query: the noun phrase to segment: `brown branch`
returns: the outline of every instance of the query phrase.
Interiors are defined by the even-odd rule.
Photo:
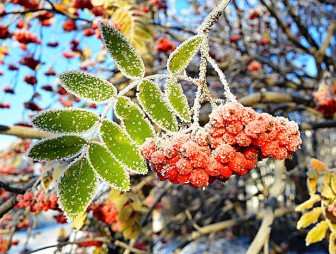
[[[39,131],[35,129],[30,127],[16,126],[10,126],[0,125],[0,134],[10,135],[19,137],[25,139],[29,138],[30,139],[40,139],[53,136],[54,134],[42,131]]]
[[[254,93],[243,97],[238,100],[245,106],[251,106],[258,103],[262,102],[267,103],[271,103],[290,102],[294,102],[298,104],[303,104],[309,106],[314,106],[314,104],[312,98],[308,97],[303,97],[303,96],[285,93],[275,92],[261,92],[257,93]]]
[[[9,211],[14,208],[14,207],[17,203],[17,194],[16,194],[13,196],[0,206],[0,218]],[[22,189],[24,192],[26,191],[34,185],[39,178],[38,177],[34,177],[30,182],[25,185]]]
[[[295,14],[294,9],[294,7],[290,4],[288,0],[284,0],[284,3],[287,8],[288,11],[291,16],[299,29],[302,35],[305,37],[309,44],[317,49],[320,47],[310,34],[307,27],[303,24],[299,16]]]
[[[25,193],[25,190],[22,188],[14,187],[7,183],[0,181],[0,188],[4,189],[6,191],[11,192],[17,194],[21,194]]]
[[[315,51],[312,49],[306,47],[298,41],[296,36],[290,32],[289,28],[284,24],[276,11],[270,6],[264,1],[266,0],[261,0],[261,3],[265,6],[272,16],[276,19],[277,23],[281,28],[283,31],[287,36],[297,47],[301,49],[305,52],[309,54],[313,55]]]

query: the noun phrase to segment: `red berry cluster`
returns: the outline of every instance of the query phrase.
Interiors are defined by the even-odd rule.
[[[33,75],[26,75],[24,78],[24,80],[27,84],[34,85],[37,83],[37,80],[35,76]]]
[[[42,41],[38,40],[36,35],[29,32],[25,30],[19,30],[15,31],[12,37],[14,39],[23,44],[27,44],[32,43],[40,44],[41,42]]]
[[[334,89],[330,88],[322,89],[313,93],[313,96],[315,100],[317,106],[317,110],[321,112],[325,117],[332,117],[336,112],[336,86]]]
[[[35,10],[39,8],[39,3],[35,0],[12,0],[13,5],[14,4],[17,4],[22,6],[27,9],[31,10]]]
[[[77,26],[75,20],[67,20],[69,21],[65,21],[63,24],[63,27],[64,31],[69,32],[70,32],[77,29]]]
[[[97,247],[101,247],[103,243],[100,241],[90,240],[85,240],[88,239],[92,238],[89,235],[85,236],[82,240],[84,241],[76,244],[78,245],[76,246],[81,247],[89,247],[93,246]]]
[[[115,204],[113,203],[108,203],[106,204],[93,204],[89,206],[88,210],[92,210],[93,212],[93,216],[98,220],[106,223],[110,225],[111,224],[116,222],[117,220],[118,215],[118,211]]]
[[[161,38],[158,39],[156,43],[156,49],[158,52],[162,52],[167,53],[172,51],[175,50],[176,46],[177,45],[166,38],[161,37]]]
[[[210,114],[210,121],[204,128],[200,128],[191,134],[179,134],[165,138],[156,139],[148,139],[141,147],[141,152],[144,158],[149,161],[152,169],[162,181],[168,180],[173,183],[186,184],[196,187],[202,187],[207,185],[217,179],[221,181],[226,181],[233,173],[240,176],[244,175],[254,168],[259,160],[268,157],[272,157],[278,160],[282,160],[289,157],[298,149],[301,144],[301,140],[297,124],[282,117],[274,117],[265,113],[260,114],[256,112],[251,108],[244,107],[238,103],[227,103],[227,104],[219,106]]]
[[[9,37],[10,35],[9,31],[9,27],[3,24],[0,24],[0,39],[5,39]]]
[[[41,191],[39,191],[35,194],[36,193],[27,192],[23,195],[18,195],[17,200],[18,202],[15,207],[18,208],[25,208],[33,212],[48,211],[49,209],[54,210],[58,210],[57,200],[58,200],[57,196],[54,194],[45,194]]]
[[[29,55],[27,55],[22,58],[19,62],[19,63],[28,67],[33,70],[35,70],[37,66],[41,63],[39,60],[35,59],[33,55],[31,54]]]
[[[91,0],[73,0],[71,4],[71,6],[77,9],[87,9],[91,10],[94,6],[92,5]]]

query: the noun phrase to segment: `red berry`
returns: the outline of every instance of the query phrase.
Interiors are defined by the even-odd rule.
[[[183,159],[181,159],[176,163],[176,167],[179,175],[190,175],[193,169],[193,168],[192,164],[189,159],[181,158]]]
[[[261,146],[261,151],[263,155],[268,156],[273,156],[271,155],[276,154],[279,149],[279,145],[275,141],[272,141],[268,142]]]
[[[215,159],[219,162],[223,163],[223,164],[227,163],[231,160],[233,155],[234,155],[235,151],[235,150],[231,145],[225,144],[221,144],[219,147],[214,150],[213,155]]]
[[[191,186],[199,187],[203,187],[207,185],[209,181],[209,176],[206,172],[205,170],[198,168],[192,171],[194,172],[191,173],[189,181],[191,182],[189,183],[193,185]]]
[[[233,156],[232,160],[228,163],[229,168],[235,173],[239,175],[246,171],[246,159],[244,155],[245,154],[239,153],[241,152],[236,152]]]

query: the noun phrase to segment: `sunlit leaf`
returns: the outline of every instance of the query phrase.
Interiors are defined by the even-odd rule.
[[[186,97],[183,92],[181,85],[177,83],[172,81],[168,81],[165,85],[165,89],[166,89],[165,93],[169,104],[176,114],[183,120],[187,122],[190,122],[191,118],[191,112],[189,108],[188,101]]]
[[[119,126],[115,123],[107,120],[104,120],[100,129],[101,138],[107,147],[114,156],[129,169],[130,169],[140,174],[147,174],[148,170],[144,160],[141,155],[139,149],[134,145],[129,137],[125,131]]]
[[[77,230],[81,230],[85,224],[87,219],[87,213],[85,212],[81,214],[75,218],[74,219],[71,224],[71,226]]]
[[[119,221],[124,222],[128,220],[131,215],[133,211],[131,207],[129,206],[124,206],[124,208],[123,206],[119,212],[117,219]]]
[[[325,185],[330,185],[331,179],[331,172],[325,172],[323,179]]]
[[[326,184],[323,184],[321,191],[321,194],[324,198],[329,199],[333,199],[335,198],[335,194],[332,190],[330,186]]]
[[[331,180],[331,184],[330,184],[332,189],[335,194],[336,192],[336,171],[334,171],[333,173],[332,171]]]
[[[178,123],[167,102],[163,99],[163,95],[159,87],[152,81],[148,80],[144,80],[138,87],[138,99],[142,107],[155,124],[157,124],[160,128],[165,129],[171,131],[177,131]]]
[[[129,135],[133,140],[133,141],[139,145],[143,144],[147,138],[154,137],[155,133],[153,128],[140,108],[133,102],[129,98],[125,97],[120,97],[117,101],[115,108],[117,116],[121,119],[124,126]]]
[[[315,203],[321,200],[321,197],[319,195],[315,194],[311,196],[308,200],[303,203],[299,205],[295,208],[295,211],[301,211],[309,209],[313,207]]]
[[[335,233],[332,232],[329,237],[329,253],[336,253],[336,237]]]
[[[297,223],[297,229],[299,229],[307,227],[312,224],[318,221],[318,219],[320,216],[322,212],[322,207],[317,207],[302,215],[300,219]]]
[[[128,190],[130,186],[130,182],[129,175],[124,167],[104,146],[96,142],[90,143],[88,156],[91,164],[93,168],[102,180],[103,180],[112,186],[112,187],[122,191]]]
[[[76,135],[66,135],[44,139],[33,144],[28,151],[28,157],[33,158],[31,159],[42,161],[47,161],[70,158],[78,155],[81,150],[86,143],[86,140]]]
[[[310,245],[310,244],[318,242],[322,240],[325,236],[328,229],[328,223],[327,221],[323,221],[319,223],[313,228],[309,231],[306,237],[306,246]]]
[[[61,208],[66,214],[71,221],[84,212],[94,196],[97,185],[98,180],[96,175],[93,170],[88,161],[84,156],[70,164],[69,166],[64,172],[62,176],[59,179],[57,187],[57,193],[59,197],[59,203]]]
[[[103,103],[116,96],[117,92],[116,88],[109,82],[91,74],[83,72],[75,71],[68,71],[59,75],[59,79],[66,90],[80,98],[82,98],[90,102],[99,103]]]
[[[34,118],[32,122],[35,127],[41,130],[56,133],[81,133],[87,131],[94,126],[95,123],[99,120],[99,116],[95,113],[91,111],[89,111],[82,109],[69,108],[65,109],[61,109],[57,110],[52,109],[50,110],[46,110],[39,114]]]
[[[324,171],[328,168],[326,164],[314,158],[310,160],[310,163],[309,168],[315,169],[319,172],[323,172]]]
[[[122,207],[124,207],[124,206],[129,200],[127,196],[128,195],[123,194],[121,195],[117,198],[114,200],[113,201],[115,204],[118,211],[121,211]]]
[[[100,26],[102,36],[106,46],[113,58],[117,65],[119,70],[121,71],[123,75],[131,79],[140,78],[144,76],[145,69],[144,64],[141,58],[130,43],[128,39],[120,32],[115,28],[105,23],[101,23]]]
[[[197,35],[193,37],[192,37],[184,42],[170,54],[169,58],[167,63],[168,71],[173,74],[178,74],[185,69],[192,59],[198,50],[202,42],[203,38],[202,36]]]

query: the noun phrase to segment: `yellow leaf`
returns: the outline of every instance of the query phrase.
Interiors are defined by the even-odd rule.
[[[315,169],[311,169],[307,171],[307,177],[310,179],[317,179],[318,178],[318,174],[316,170]]]
[[[108,253],[106,249],[107,248],[105,248],[101,246],[102,247],[96,247],[93,252],[93,254],[107,254]]]
[[[322,162],[314,158],[313,157],[310,161],[309,169],[310,168],[315,169],[320,173],[324,171],[328,168],[325,163]]]
[[[89,47],[85,47],[82,51],[82,55],[85,61],[86,60],[91,58],[91,49]]]
[[[312,210],[302,215],[300,219],[297,223],[297,229],[305,228],[306,227],[318,221],[318,219],[322,212],[322,207],[317,207]]]
[[[122,195],[120,195],[117,199],[113,201],[116,205],[117,210],[120,211],[124,205],[128,202],[128,197],[124,194]]]
[[[334,199],[335,197],[335,195],[332,190],[330,186],[326,184],[325,183],[322,187],[321,194],[324,198],[329,199]]]
[[[309,178],[308,176],[307,181],[307,186],[309,194],[310,195],[314,195],[316,192],[316,190],[318,178]]]
[[[96,6],[100,6],[104,4],[105,0],[93,0],[91,1],[92,5],[96,7]]]
[[[295,211],[302,211],[307,209],[312,208],[315,203],[321,200],[320,196],[316,194],[315,194],[311,196],[308,200],[303,203],[299,205],[295,208]]]
[[[126,221],[127,222],[122,223],[122,225],[120,229],[122,231],[124,231],[130,227],[131,227],[135,224],[135,220],[136,219],[132,218]]]
[[[87,217],[87,213],[85,212],[75,218],[71,224],[72,227],[78,230],[81,230],[85,224],[86,222]]]
[[[123,230],[123,234],[125,238],[126,239],[133,239],[137,238],[140,234],[141,232],[141,228],[139,224],[137,223],[133,223],[135,224],[132,227],[128,227],[124,232]]]
[[[318,242],[322,240],[325,236],[328,229],[328,223],[327,221],[323,221],[319,223],[313,228],[309,231],[306,237],[306,246],[310,245],[310,244]]]
[[[133,210],[132,209],[130,206],[124,206],[126,207],[122,207],[122,208],[119,212],[117,219],[119,221],[123,222],[127,221],[130,217],[132,213]]]
[[[323,180],[326,185],[330,185],[331,177],[331,172],[326,172],[324,176]]]
[[[335,243],[336,241],[336,237],[334,233],[331,233],[329,237],[329,253],[336,253],[336,247]]]
[[[97,54],[96,59],[98,63],[104,62],[106,58],[106,50],[103,50],[101,51]]]
[[[109,198],[107,198],[111,201],[114,201],[116,199],[120,196],[121,192],[115,189],[111,189],[110,193],[109,194]]]
[[[331,187],[334,193],[336,193],[336,171],[334,171],[333,173],[332,171],[331,180]]]

